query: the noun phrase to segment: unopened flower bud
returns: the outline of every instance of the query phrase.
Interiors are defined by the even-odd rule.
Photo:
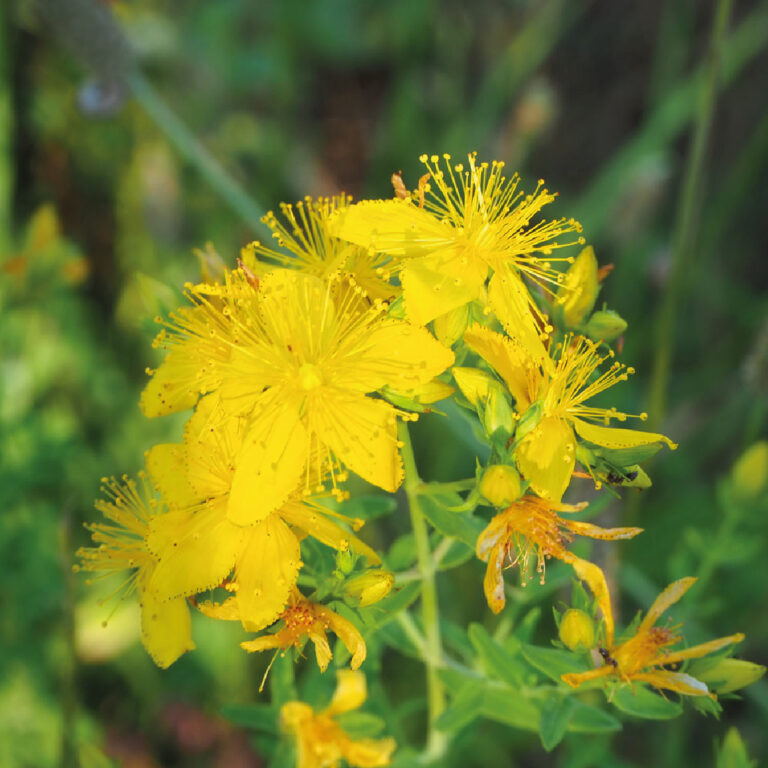
[[[719,659],[704,659],[698,660],[691,664],[689,673],[698,680],[705,683],[709,689],[719,694],[723,694],[735,691],[754,683],[764,675],[767,667],[744,660],[732,658],[723,658]]]
[[[557,295],[557,300],[562,310],[564,320],[567,327],[573,328],[579,325],[594,305],[599,289],[597,260],[592,246],[587,246],[580,253],[568,271]]]
[[[336,553],[336,565],[337,569],[341,574],[346,575],[352,572],[357,558],[353,552],[348,549],[341,550]]]
[[[483,413],[481,417],[485,431],[488,436],[492,436],[497,430],[501,429],[507,434],[512,434],[515,427],[515,421],[514,412],[511,404],[508,398],[498,385],[490,389]]]
[[[498,387],[498,383],[491,375],[484,371],[475,368],[463,367],[454,367],[452,371],[454,378],[462,393],[472,406],[477,407],[477,405],[487,399],[489,391],[494,387]]]
[[[583,653],[594,647],[596,641],[595,624],[593,618],[583,611],[571,608],[564,613],[560,621],[559,632],[560,641],[570,650],[579,653]]]
[[[391,572],[381,569],[366,572],[354,577],[347,582],[344,588],[348,596],[358,601],[358,607],[363,607],[374,604],[385,597],[390,591],[394,583],[394,576]]]
[[[612,310],[598,310],[592,314],[587,324],[586,329],[587,336],[594,341],[601,341],[610,342],[614,341],[626,331],[627,327],[627,323],[619,314]]]
[[[519,473],[512,467],[507,465],[491,465],[485,470],[479,484],[479,490],[483,497],[495,507],[507,507],[520,497],[521,489],[521,482]]]
[[[738,500],[746,502],[753,501],[763,493],[768,485],[768,441],[760,441],[753,444],[741,455],[732,468],[731,477],[732,488]]]
[[[433,325],[434,332],[439,341],[450,348],[458,339],[462,337],[468,325],[470,309],[468,303],[435,318]]]

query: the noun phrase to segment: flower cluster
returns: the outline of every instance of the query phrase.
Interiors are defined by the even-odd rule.
[[[158,665],[166,667],[191,648],[190,608],[214,620],[235,620],[256,637],[241,644],[248,651],[302,647],[311,639],[321,671],[333,658],[326,632],[332,630],[349,651],[353,671],[366,659],[366,646],[352,610],[384,597],[393,583],[378,554],[357,535],[363,521],[342,514],[350,473],[392,494],[405,477],[397,422],[415,421],[433,403],[453,396],[472,416],[491,449],[472,496],[497,510],[477,540],[477,556],[488,563],[483,590],[494,613],[505,607],[504,569],[517,564],[524,585],[536,573],[543,582],[548,558],[566,562],[591,591],[602,618],[607,665],[565,680],[571,685],[610,675],[692,694],[708,692],[677,673],[654,671],[659,665],[703,654],[740,639],[737,635],[670,655],[665,649],[679,636],[651,627],[657,615],[691,583],[675,582],[656,603],[634,638],[615,646],[610,594],[602,569],[569,549],[575,535],[607,540],[628,539],[642,532],[638,527],[603,528],[574,518],[587,504],[562,502],[575,478],[591,478],[596,485],[647,487],[651,482],[639,464],[664,446],[676,447],[666,436],[625,426],[634,416],[592,401],[632,374],[610,347],[627,326],[615,312],[594,307],[604,275],[573,218],[541,219],[541,211],[556,198],[541,182],[527,195],[516,175],[506,179],[501,162],[453,163],[448,156],[421,157],[427,171],[411,193],[396,173],[394,198],[354,203],[348,196],[303,201],[264,218],[276,242],[271,246],[256,242],[244,248],[237,267],[186,289],[188,304],[165,319],[155,343],[166,354],[141,395],[141,408],[148,418],[190,410],[182,441],[153,446],[140,480],[104,481],[107,500],[96,503],[109,522],[92,526],[94,546],[80,551],[82,568],[92,571],[130,570],[125,589],[139,592],[144,645]],[[365,679],[349,671],[339,690],[358,689],[353,704],[338,702],[318,715],[299,701],[284,705],[282,719],[298,740],[301,765],[335,765],[343,757],[353,765],[387,765],[392,742],[353,743],[330,717],[362,703]],[[353,556],[354,565],[327,590],[317,575],[305,575],[310,543]],[[318,587],[311,595],[300,591],[299,584]]]

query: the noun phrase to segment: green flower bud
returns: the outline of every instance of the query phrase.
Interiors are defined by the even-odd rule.
[[[593,618],[582,610],[570,608],[564,613],[560,621],[559,632],[560,641],[570,650],[579,653],[584,653],[595,646],[596,640],[595,624]]]
[[[725,694],[745,687],[755,682],[763,676],[766,670],[764,666],[747,661],[733,658],[718,658],[714,659],[703,659],[693,662],[688,669],[688,673],[708,686],[712,690],[719,694]]]
[[[586,333],[588,337],[594,341],[601,341],[610,342],[614,341],[626,331],[627,327],[627,323],[619,314],[612,310],[598,310],[591,315],[586,327]]]
[[[336,567],[339,572],[344,575],[351,573],[354,568],[357,557],[351,550],[347,549],[336,552]]]
[[[359,608],[374,604],[385,597],[390,591],[394,583],[394,576],[391,572],[381,569],[364,572],[354,577],[347,582],[344,588],[346,595],[356,601]]]
[[[521,481],[519,473],[512,467],[507,465],[491,465],[485,470],[479,484],[479,490],[483,497],[495,507],[507,507],[519,498],[521,493]]]
[[[499,428],[507,434],[512,434],[515,427],[514,411],[509,400],[499,386],[490,389],[481,418],[486,434],[491,437]]]
[[[766,489],[768,485],[768,442],[760,441],[752,445],[741,455],[732,468],[731,477],[732,488],[738,500],[747,502],[756,500]]]
[[[557,303],[561,308],[563,318],[567,327],[572,328],[578,326],[594,305],[599,289],[597,260],[592,246],[587,246],[580,253],[568,271],[557,295]]]

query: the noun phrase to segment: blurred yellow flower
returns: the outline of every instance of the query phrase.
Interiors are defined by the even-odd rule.
[[[503,571],[506,563],[520,568],[522,587],[533,578],[531,560],[535,558],[535,570],[544,584],[547,558],[556,558],[571,565],[579,578],[588,584],[603,614],[608,634],[612,637],[613,621],[608,590],[602,570],[590,562],[578,557],[568,550],[567,546],[576,534],[604,540],[629,539],[642,532],[642,528],[626,527],[606,529],[588,523],[564,519],[557,512],[577,512],[587,507],[586,503],[574,505],[554,504],[532,495],[526,495],[493,518],[477,539],[476,555],[488,564],[484,581],[484,590],[489,605],[495,613],[501,612],[505,604]]]
[[[690,675],[661,668],[687,660],[703,657],[744,639],[744,635],[739,633],[676,651],[668,650],[685,639],[678,631],[680,626],[666,627],[654,626],[659,617],[695,583],[696,578],[688,577],[673,582],[658,596],[632,637],[614,647],[612,637],[608,639],[604,666],[582,673],[563,674],[562,679],[574,688],[585,682],[603,677],[612,677],[624,682],[645,682],[658,689],[671,690],[684,695],[716,697],[708,689],[706,684]]]
[[[365,676],[360,672],[342,670],[337,673],[337,689],[329,706],[316,714],[309,705],[298,701],[287,702],[281,709],[281,721],[284,727],[294,735],[297,752],[297,768],[337,768],[343,759],[354,768],[376,768],[389,765],[396,744],[392,738],[352,740],[333,717],[358,709],[364,702],[367,696]]]
[[[151,540],[167,535],[166,523],[171,519],[164,505],[156,500],[142,471],[139,484],[125,475],[120,483],[114,479],[103,478],[103,491],[107,498],[98,500],[95,505],[109,522],[87,525],[97,546],[80,548],[76,553],[81,562],[77,569],[107,573],[132,570],[121,589],[123,598],[137,590],[141,609],[141,636],[144,647],[158,666],[166,668],[182,655],[195,647],[191,637],[191,625],[188,606],[184,598],[163,600],[150,587],[157,563],[152,551]]]

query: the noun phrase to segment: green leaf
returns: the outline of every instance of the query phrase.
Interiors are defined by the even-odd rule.
[[[271,733],[277,733],[277,714],[274,708],[268,705],[258,704],[250,704],[246,705],[226,705],[222,707],[221,714],[224,718],[237,725]]]
[[[356,496],[340,505],[339,510],[340,513],[353,518],[359,518],[368,521],[386,515],[391,514],[397,508],[397,503],[394,497],[390,496],[371,494],[366,495]]]
[[[617,731],[622,729],[621,722],[610,714],[598,708],[584,703],[572,697],[574,705],[572,716],[567,730],[582,733],[608,733]]]
[[[475,557],[475,553],[474,548],[470,548],[463,542],[453,539],[446,553],[440,560],[437,568],[442,571],[451,569],[459,566],[471,559]]]
[[[385,558],[385,564],[391,571],[399,571],[404,570],[410,567],[416,562],[417,556],[414,534],[410,532],[399,536],[391,546],[388,553]]]
[[[450,704],[435,723],[436,727],[446,732],[457,731],[471,722],[482,714],[485,697],[485,682],[479,681],[468,681],[459,691]]]
[[[618,709],[626,713],[640,718],[661,720],[674,718],[683,712],[681,705],[674,702],[652,692],[647,687],[636,685],[622,685],[615,690],[610,701]]]
[[[445,507],[440,498],[433,496],[425,496],[420,499],[421,509],[433,527],[446,537],[456,539],[464,543],[474,551],[479,533],[483,530],[485,524],[481,519],[451,511]]]
[[[337,722],[352,739],[358,739],[375,737],[383,731],[386,725],[384,719],[375,714],[363,712],[347,712],[336,717]]]
[[[563,696],[551,695],[544,703],[541,710],[539,734],[542,745],[545,751],[549,752],[560,743],[567,730],[574,711],[574,702],[570,696]]]
[[[522,697],[519,691],[512,689],[507,686],[502,686],[486,684],[483,706],[483,715],[488,719],[525,730],[538,731],[540,715],[538,709],[528,700]]]
[[[577,673],[586,671],[584,664],[576,657],[568,651],[551,648],[542,648],[530,645],[522,645],[521,650],[522,656],[536,669],[547,677],[558,683],[562,683],[561,676],[567,673]]]
[[[493,640],[483,626],[477,623],[472,623],[469,628],[468,633],[470,641],[484,662],[488,672],[499,680],[509,684],[514,688],[518,688],[523,682],[525,669],[521,665],[517,655]]]

